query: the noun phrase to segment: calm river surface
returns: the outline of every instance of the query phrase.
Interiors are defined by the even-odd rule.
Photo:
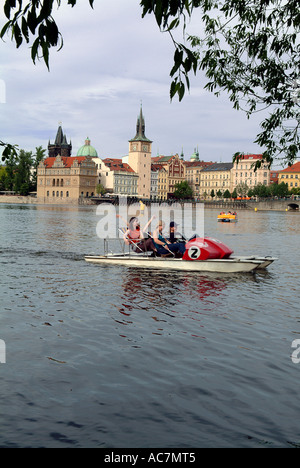
[[[278,260],[265,273],[228,275],[148,271],[117,266],[88,265],[83,259],[84,254],[102,250],[102,243],[96,235],[96,208],[0,205],[1,273],[0,339],[6,343],[6,363],[0,364],[0,447],[102,447],[108,448],[294,447],[300,447],[299,402],[300,364],[292,362],[292,342],[300,337],[300,268],[299,247],[300,213],[240,211],[238,224],[217,223],[215,210],[205,210],[205,233],[217,238],[234,249],[236,255],[256,254],[277,256]]]

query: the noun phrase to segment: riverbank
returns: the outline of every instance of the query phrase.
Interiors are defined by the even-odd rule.
[[[0,195],[0,203],[5,204],[35,204],[38,202],[37,201],[36,197],[28,196],[8,195]]]
[[[294,200],[286,198],[288,199],[266,199],[258,201],[253,200],[249,201],[205,201],[204,204],[205,208],[221,210],[228,210],[232,209],[236,211],[239,210],[268,211],[290,211],[299,212],[300,204],[300,200]],[[39,201],[36,197],[32,196],[4,195],[0,195],[0,204],[36,204],[40,205],[46,203]],[[79,202],[69,202],[68,205],[77,206],[87,205],[88,206],[100,203],[108,203],[112,200],[103,198],[97,199],[80,199]],[[55,206],[63,204],[66,205],[65,200],[61,203],[50,204],[48,205]],[[203,204],[203,201],[198,202]],[[187,202],[190,204],[193,202]],[[149,201],[147,204],[152,202]]]
[[[44,205],[55,206],[66,205],[73,206],[92,205],[96,204],[90,199],[81,199],[77,202],[73,201],[66,203],[65,199],[60,200],[54,204],[48,204],[43,201],[38,200],[35,196],[28,196],[8,195],[0,195],[0,204],[29,204]]]

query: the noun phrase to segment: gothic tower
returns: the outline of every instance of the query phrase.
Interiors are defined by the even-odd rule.
[[[66,137],[67,136],[63,134],[63,130],[60,124],[59,126],[54,144],[51,144],[49,140],[48,149],[49,158],[50,157],[55,157],[59,155],[63,157],[70,157],[72,153],[72,145],[70,140],[70,144],[68,144]]]

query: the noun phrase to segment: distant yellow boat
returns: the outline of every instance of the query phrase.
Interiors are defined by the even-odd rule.
[[[229,212],[230,213],[220,213],[218,216],[218,221],[221,222],[237,222],[237,215],[238,214]]]

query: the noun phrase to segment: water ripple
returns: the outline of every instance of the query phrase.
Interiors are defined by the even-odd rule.
[[[1,206],[0,210],[1,336],[7,347],[7,364],[0,366],[1,378],[0,400],[1,408],[0,447],[298,447],[300,438],[297,416],[299,408],[297,391],[300,367],[291,362],[291,342],[300,334],[298,301],[299,258],[294,254],[300,226],[299,217],[289,217],[287,213],[264,213],[241,212],[236,226],[221,226],[216,221],[216,211],[206,212],[206,231],[233,247],[236,254],[271,254],[279,257],[279,261],[266,272],[249,275],[229,275],[149,271],[119,267],[94,267],[84,262],[83,254],[102,249],[95,234],[96,216],[92,210],[52,208],[11,209]]]

